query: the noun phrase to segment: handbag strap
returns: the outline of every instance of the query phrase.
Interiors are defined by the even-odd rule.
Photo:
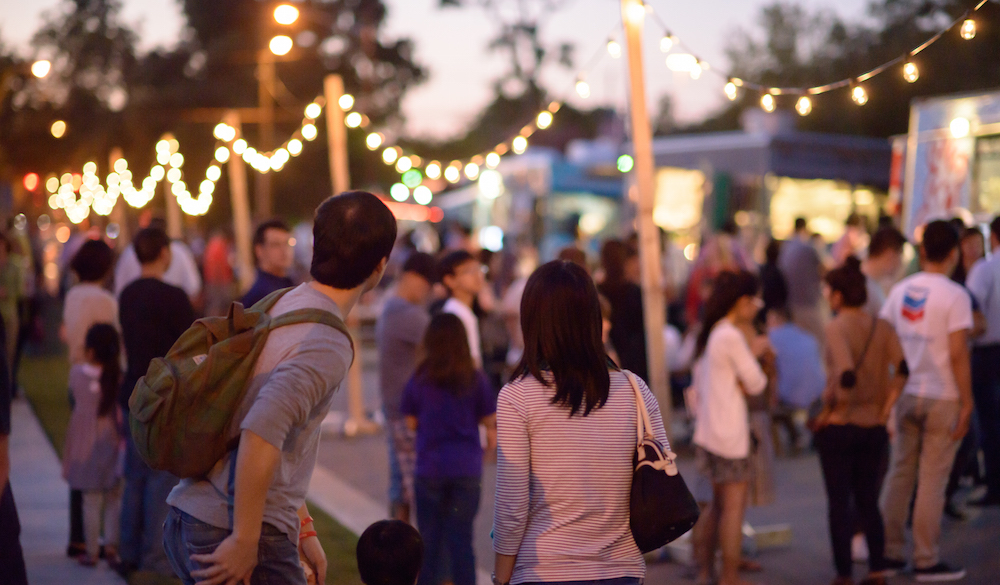
[[[854,365],[854,369],[855,371],[859,370],[864,361],[876,331],[878,319],[877,317],[873,317],[872,322],[871,329],[862,351],[857,361]]]
[[[622,371],[631,384],[635,396],[637,407],[637,447],[641,447],[646,436],[652,436],[652,427],[647,409],[644,402],[636,377],[633,373],[627,370]]]

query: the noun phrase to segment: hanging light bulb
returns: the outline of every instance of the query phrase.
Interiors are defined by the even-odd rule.
[[[350,128],[357,128],[362,125],[363,118],[361,113],[355,112],[350,112],[345,118],[345,125]]]
[[[919,71],[915,63],[911,62],[906,62],[903,67],[903,76],[906,81],[910,83],[913,83],[919,79]]]
[[[776,103],[773,95],[769,93],[765,93],[762,97],[760,102],[763,110],[769,113],[775,111]]]
[[[851,95],[852,99],[857,105],[862,106],[867,103],[869,98],[867,93],[863,86],[857,85],[852,89],[852,93]]]
[[[795,106],[797,113],[801,116],[805,116],[812,112],[812,105],[811,100],[808,96],[802,95],[797,101]]]
[[[386,165],[390,165],[395,163],[399,155],[395,147],[391,147],[384,150],[382,154],[382,158]]]
[[[660,50],[665,53],[669,52],[673,47],[675,43],[675,37],[671,34],[668,33],[660,39]]]
[[[428,178],[435,180],[440,178],[442,172],[440,163],[433,161],[429,163],[425,169],[425,173]]]
[[[538,114],[536,121],[537,128],[544,130],[551,126],[553,121],[553,117],[552,113],[546,110]]]
[[[728,81],[724,87],[724,91],[727,97],[730,101],[734,101],[737,97],[738,91],[738,86],[732,81]]]
[[[610,38],[607,43],[607,49],[612,58],[616,59],[620,57],[622,53],[622,47],[614,38]]]
[[[575,89],[577,93],[580,97],[585,99],[590,97],[591,93],[590,87],[588,83],[583,79],[579,79],[576,83]]]
[[[375,150],[381,146],[383,139],[382,135],[376,132],[374,132],[369,134],[366,138],[366,144],[369,150]]]
[[[691,67],[689,73],[690,77],[694,80],[699,79],[704,69],[702,61],[696,61]]]
[[[494,169],[500,164],[501,158],[499,154],[495,152],[492,152],[487,155],[485,159],[486,165],[489,169]]]
[[[518,136],[513,139],[512,145],[512,149],[515,154],[523,154],[526,150],[528,146],[527,138],[523,136]]]
[[[973,39],[976,35],[977,29],[975,20],[970,18],[965,20],[962,24],[960,30],[960,34],[963,39],[968,40]]]

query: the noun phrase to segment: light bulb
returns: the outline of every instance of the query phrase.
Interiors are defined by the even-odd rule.
[[[391,186],[390,190],[390,194],[393,199],[399,202],[403,202],[407,200],[410,194],[409,190],[406,186],[401,183],[396,183]]]
[[[388,148],[383,151],[382,156],[383,161],[387,164],[394,164],[399,156],[398,153],[394,147]]]
[[[807,96],[802,95],[797,101],[795,106],[796,110],[800,116],[805,116],[812,112],[812,104],[811,99]]]
[[[274,18],[277,23],[283,25],[291,25],[296,21],[299,15],[299,10],[293,6],[286,4],[282,4],[275,8],[273,15]]]
[[[518,136],[513,139],[512,144],[512,149],[515,154],[523,154],[526,150],[528,146],[527,138],[523,136]]]
[[[289,152],[292,156],[296,156],[301,153],[303,145],[301,141],[297,139],[293,138],[288,143],[287,148]]]
[[[218,123],[214,129],[213,134],[217,139],[221,140],[225,140],[224,137],[228,135],[229,126],[224,123]]]
[[[587,99],[591,94],[590,86],[585,80],[581,79],[576,82],[576,86],[575,86],[577,94],[582,98]]]
[[[638,23],[642,23],[646,14],[646,8],[644,4],[641,0],[635,0],[630,4],[629,4],[626,10],[626,14],[630,22],[638,24]]]
[[[397,172],[402,173],[409,171],[412,167],[412,161],[407,157],[400,157],[396,162],[396,168]]]
[[[51,69],[51,62],[47,60],[38,60],[33,63],[31,67],[31,73],[37,78],[42,78],[46,77],[49,73]]]
[[[975,20],[970,18],[965,20],[961,26],[960,30],[960,34],[963,39],[968,40],[973,39],[976,35],[977,29]]]
[[[50,131],[52,136],[56,138],[61,138],[65,134],[67,126],[66,122],[61,120],[57,120],[51,124]]]
[[[421,205],[426,205],[430,204],[433,198],[433,193],[427,186],[421,185],[413,189],[413,197],[415,202]]]
[[[465,166],[465,176],[471,180],[475,180],[479,175],[480,170],[479,166],[475,163],[470,163]]]
[[[206,173],[206,178],[211,181],[218,181],[221,177],[221,171],[220,166],[212,165],[207,168]]]
[[[169,164],[173,167],[178,168],[182,167],[184,162],[184,158],[182,154],[177,152],[172,154],[169,160]],[[123,158],[118,160],[124,160]]]
[[[951,121],[949,127],[952,137],[957,139],[965,137],[969,135],[971,128],[971,124],[969,120],[961,117],[957,117]]]
[[[306,118],[311,119],[316,119],[320,115],[322,108],[318,103],[313,102],[308,105],[305,109],[304,114]]]
[[[737,85],[733,82],[729,80],[724,87],[724,91],[727,97],[730,101],[734,101],[737,97],[738,89]]]
[[[369,150],[375,150],[380,147],[383,141],[383,137],[378,133],[370,133],[366,138],[366,144]]]
[[[277,35],[270,40],[269,47],[272,53],[278,56],[283,56],[290,52],[293,46],[293,42],[290,37],[283,35]]]
[[[660,50],[665,53],[669,52],[673,48],[675,41],[673,35],[667,34],[661,38],[660,43]]]
[[[762,96],[760,103],[763,110],[769,113],[774,112],[776,105],[775,100],[773,94],[767,93]]]
[[[355,98],[350,94],[344,94],[338,99],[338,104],[343,111],[349,111],[353,107],[355,102]]]
[[[695,80],[699,79],[703,71],[703,66],[702,62],[698,61],[692,66],[689,72],[691,78]]]
[[[444,176],[447,181],[451,183],[457,183],[460,178],[460,172],[459,167],[453,166],[448,166],[444,171]]]
[[[607,45],[607,49],[612,58],[616,59],[620,57],[622,53],[622,46],[613,38],[608,40]]]
[[[242,155],[247,149],[247,141],[241,138],[235,141],[232,148],[234,153],[238,155]]]
[[[486,156],[485,160],[486,166],[490,169],[494,169],[500,164],[501,158],[499,154],[495,152],[491,152]]]
[[[536,120],[536,124],[539,129],[547,129],[552,124],[553,120],[553,115],[548,111],[544,111],[539,113]]]
[[[910,83],[913,83],[919,79],[919,71],[915,63],[911,62],[907,62],[903,67],[903,76],[906,81]]]
[[[345,118],[345,125],[350,128],[358,128],[362,124],[363,118],[361,114],[357,112],[350,112]]]
[[[229,148],[224,147],[219,147],[215,153],[215,159],[220,163],[224,163],[228,161],[230,156]]]
[[[857,105],[861,106],[865,105],[868,101],[868,95],[866,91],[863,86],[857,85],[852,90],[852,99]]]
[[[308,141],[314,140],[317,136],[318,131],[314,124],[309,123],[302,126],[301,131],[303,137]]]

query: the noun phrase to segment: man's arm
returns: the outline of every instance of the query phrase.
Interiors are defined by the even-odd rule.
[[[328,564],[326,556],[318,537],[310,534],[304,537],[302,536],[315,531],[315,527],[306,504],[304,503],[297,512],[301,523],[299,542],[300,555],[308,562],[314,573],[316,585],[324,585]]]
[[[192,555],[190,559],[209,566],[203,569],[192,571],[191,575],[198,580],[199,585],[234,585],[240,582],[249,583],[252,572],[257,563],[258,546],[261,533],[266,495],[280,461],[280,451],[250,430],[244,430],[241,435],[237,457],[233,525],[233,533],[222,542],[213,553],[205,555]]]
[[[962,439],[968,431],[971,416],[973,409],[973,401],[971,387],[971,361],[968,342],[969,330],[965,329],[949,333],[949,350],[952,368],[959,394],[960,412],[959,418],[951,437],[956,440]]]

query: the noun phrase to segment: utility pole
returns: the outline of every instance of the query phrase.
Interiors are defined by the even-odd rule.
[[[654,161],[652,150],[652,134],[647,110],[642,55],[642,35],[646,10],[642,0],[621,0],[622,13],[625,29],[630,78],[630,100],[632,141],[635,179],[641,277],[648,369],[648,383],[659,403],[665,428],[669,434],[672,410],[671,397],[669,390],[663,331],[665,323],[665,298],[662,288],[659,232],[652,219],[655,200]]]
[[[234,235],[241,294],[246,292],[252,285],[255,277],[252,254],[250,229],[251,225],[247,187],[247,174],[245,162],[239,155],[232,153],[228,162],[227,169],[232,203]],[[228,111],[224,118],[225,123],[234,128],[237,136],[241,136],[241,121],[239,113],[235,111]]]
[[[111,213],[109,219],[119,226],[119,235],[116,241],[115,247],[119,252],[123,251],[131,240],[129,232],[127,213],[127,205],[123,196],[119,196]],[[114,169],[114,165],[117,160],[123,157],[121,148],[117,147],[113,147],[110,152],[108,170]]]
[[[259,108],[260,113],[259,126],[260,131],[259,140],[259,150],[264,153],[274,147],[274,100],[273,95],[275,91],[275,57],[268,48],[259,51],[257,69]],[[270,173],[256,173],[254,194],[255,196],[254,217],[258,222],[267,221],[273,214]]]

